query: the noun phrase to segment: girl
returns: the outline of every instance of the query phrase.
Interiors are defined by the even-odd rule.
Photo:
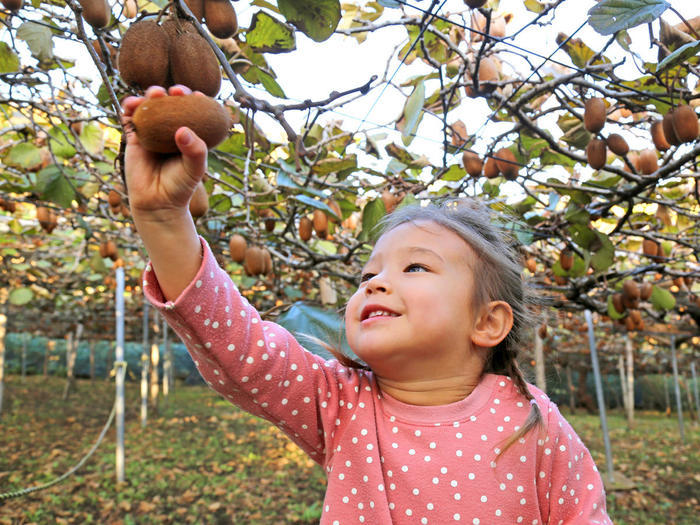
[[[242,408],[274,423],[326,470],[328,481],[321,522],[325,525],[366,524],[558,524],[609,523],[601,478],[586,447],[545,394],[525,382],[515,360],[520,336],[527,327],[520,268],[514,255],[481,207],[471,204],[405,208],[391,213],[362,273],[360,286],[346,306],[345,323],[349,346],[369,367],[362,368],[323,359],[304,350],[284,328],[267,321],[242,297],[198,234],[188,211],[188,201],[206,169],[206,145],[189,130],[181,127],[175,136],[181,155],[165,158],[143,151],[134,133],[127,134],[126,175],[132,215],[151,259],[143,276],[147,299],[157,306],[187,346],[202,376],[213,389]],[[125,124],[142,99],[131,96],[124,101]],[[150,88],[146,97],[165,96],[163,88]],[[171,96],[189,92],[186,88],[172,87]]]

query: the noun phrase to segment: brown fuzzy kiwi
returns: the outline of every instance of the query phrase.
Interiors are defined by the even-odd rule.
[[[499,172],[508,180],[514,180],[517,178],[520,166],[517,164],[517,160],[512,151],[507,148],[501,148],[494,156]]]
[[[532,274],[536,273],[537,269],[537,262],[535,258],[533,257],[528,257],[525,261],[525,266]]]
[[[605,166],[606,163],[607,149],[605,141],[596,138],[592,138],[587,145],[586,152],[588,163],[594,169],[600,169]]]
[[[316,209],[313,214],[313,228],[317,235],[321,238],[325,238],[327,234],[327,228],[328,220],[326,215],[323,211]]]
[[[617,313],[621,314],[625,312],[626,310],[623,299],[623,295],[620,293],[615,293],[612,298],[612,302],[613,306]]]
[[[181,126],[187,126],[205,142],[208,148],[213,148],[225,139],[230,125],[230,115],[226,108],[210,97],[194,94],[180,96],[165,96],[146,99],[139,105],[132,118],[132,123],[142,146],[149,151],[160,153],[173,153],[178,151],[174,138],[175,133]]]
[[[472,9],[481,7],[485,5],[487,1],[488,0],[464,0],[464,3]]]
[[[185,0],[185,2],[195,18],[201,22],[204,18],[204,0]]]
[[[238,263],[243,263],[245,259],[245,256],[247,248],[247,241],[241,234],[235,234],[230,237],[229,243],[229,249],[232,260]]]
[[[154,20],[143,19],[132,24],[124,34],[118,56],[118,68],[124,82],[129,85],[144,90],[151,86],[167,86],[169,71],[169,39],[167,34]]]
[[[382,193],[381,198],[384,204],[387,213],[391,213],[395,208],[397,204],[397,200],[395,195],[391,191],[391,190],[387,188]]]
[[[584,125],[585,129],[592,133],[597,133],[604,127],[606,119],[606,107],[604,99],[600,98],[591,98],[586,101],[584,107]]]
[[[306,242],[310,240],[312,235],[313,223],[308,217],[304,216],[300,218],[299,223],[298,232],[299,230],[299,236],[302,241]]]
[[[658,159],[656,150],[651,149],[647,149],[640,152],[639,156],[638,169],[642,174],[648,175],[654,173],[658,168]]]
[[[672,120],[672,125],[676,135],[681,143],[693,142],[698,136],[699,128],[697,115],[692,107],[685,105],[679,105],[674,109]]]
[[[117,190],[111,189],[108,194],[107,200],[109,205],[113,208],[120,207],[122,203],[121,195]]]
[[[629,151],[629,145],[622,136],[616,133],[613,133],[608,136],[606,140],[606,145],[611,151],[617,155],[621,156],[626,155]]]
[[[655,146],[658,151],[667,151],[671,147],[667,140],[663,129],[663,125],[661,120],[656,120],[651,124],[650,131],[652,140]]]
[[[650,239],[644,238],[642,244],[642,249],[644,254],[649,257],[654,257],[658,256],[661,250],[659,243],[654,240]]]
[[[483,166],[483,162],[479,156],[474,152],[470,150],[464,150],[462,157],[463,165],[468,174],[473,177],[477,178],[482,174]]]
[[[198,33],[195,27],[192,23],[185,19],[174,16],[168,18],[161,23],[161,27],[169,37],[170,45],[175,41],[176,37],[183,33]]]
[[[22,8],[23,4],[23,0],[1,0],[2,5],[7,9],[13,13],[18,11]]]
[[[665,137],[669,144],[676,146],[682,143],[677,136],[674,129],[673,124],[673,116],[674,110],[672,107],[664,116],[662,122],[662,126]]]
[[[272,272],[273,264],[271,254],[266,248],[262,249],[264,263],[263,274],[268,275]]]
[[[243,266],[246,272],[251,275],[259,275],[263,273],[265,268],[265,257],[262,249],[254,246],[246,249]]]
[[[479,64],[479,68],[478,77],[480,82],[493,82],[498,81],[499,77],[499,68],[497,62],[493,59],[489,57],[485,57],[480,60]]]
[[[651,283],[644,281],[640,286],[640,299],[644,301],[648,300],[650,298],[653,291],[653,286]]]
[[[623,282],[622,293],[623,297],[632,300],[638,300],[640,297],[640,290],[638,285],[633,279],[628,279]]]
[[[559,258],[559,263],[563,270],[568,271],[573,267],[574,258],[573,257],[573,253],[569,250],[561,250]]]
[[[492,157],[488,157],[485,162],[483,172],[485,177],[489,179],[493,178],[498,177],[499,173],[499,169],[495,159]]]
[[[173,83],[184,85],[195,91],[200,91],[205,94],[213,97],[218,94],[221,84],[221,72],[219,62],[214,52],[205,39],[197,33],[191,32],[186,32],[178,34],[171,43],[170,52],[170,73]]]
[[[201,180],[197,185],[189,203],[189,209],[190,213],[195,219],[205,215],[209,208],[209,203],[208,194]]]
[[[339,222],[339,219],[342,220],[342,212],[339,205],[337,201],[333,199],[328,199],[327,203],[329,207],[335,214],[338,218],[331,215],[329,218],[332,222],[337,223]]]
[[[204,16],[207,27],[212,34],[218,38],[224,39],[231,37],[237,32],[238,28],[237,16],[230,0],[204,0]]]
[[[111,10],[109,5],[106,0],[78,0],[82,8],[82,17],[88,24],[94,28],[104,28],[109,24],[111,16]]]
[[[538,335],[540,339],[544,339],[547,337],[548,327],[547,329],[547,324],[543,322],[538,329]]]

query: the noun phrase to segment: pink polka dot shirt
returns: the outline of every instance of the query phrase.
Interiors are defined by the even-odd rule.
[[[328,480],[321,525],[484,524],[609,524],[601,478],[586,447],[546,394],[530,386],[546,422],[541,431],[533,430],[499,456],[499,448],[523,424],[530,410],[529,402],[518,393],[509,377],[487,374],[467,399],[444,406],[411,406],[380,392],[372,372],[347,368],[308,352],[281,326],[261,319],[258,313],[239,293],[225,271],[219,268],[208,246],[203,242],[204,260],[196,277],[175,302],[165,302],[150,264],[144,273],[144,288],[148,299],[159,309],[187,347],[204,380],[223,397],[250,412],[274,423],[326,470]]]

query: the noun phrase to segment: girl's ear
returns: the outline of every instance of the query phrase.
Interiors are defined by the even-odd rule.
[[[473,344],[480,347],[489,348],[497,346],[508,334],[511,330],[513,325],[513,314],[511,306],[506,301],[491,301],[482,308],[475,322],[471,336],[471,340]]]

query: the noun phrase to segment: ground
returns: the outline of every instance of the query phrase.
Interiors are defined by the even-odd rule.
[[[0,502],[0,524],[49,523],[72,523],[129,524],[133,523],[310,524],[318,522],[325,483],[322,470],[312,462],[276,428],[235,408],[204,387],[177,385],[165,401],[161,398],[158,412],[151,411],[146,428],[142,428],[139,419],[139,385],[128,382],[126,408],[126,483],[117,485],[114,466],[115,430],[111,428],[93,456],[74,474],[50,488]],[[0,494],[51,481],[73,467],[92,447],[109,415],[115,386],[103,380],[80,380],[66,402],[61,399],[65,380],[57,377],[6,377],[4,409],[0,417]],[[615,468],[637,484],[634,490],[608,491],[608,509],[616,525],[668,524],[688,525],[697,523],[700,492],[700,426],[687,420],[685,427],[686,443],[681,445],[677,417],[654,413],[637,414],[635,426],[630,431],[621,413],[608,414]],[[565,414],[593,454],[600,469],[605,467],[604,448],[598,416]]]

